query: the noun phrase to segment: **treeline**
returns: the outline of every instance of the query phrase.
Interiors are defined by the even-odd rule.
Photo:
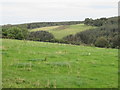
[[[17,26],[15,27],[20,27],[30,29],[38,28],[42,27],[51,26],[66,25],[71,25],[83,23],[82,21],[71,21],[67,22],[44,22],[32,23],[20,24],[16,25],[12,25],[8,24],[9,25],[3,25],[2,28],[7,28]]]
[[[2,31],[2,38],[15,39],[21,40],[25,40],[40,41],[50,41],[54,39],[54,37],[51,33],[44,31],[30,32],[29,33],[28,29],[24,28],[22,28],[14,26],[14,27],[7,28],[3,28]]]
[[[4,27],[6,28],[2,28],[2,38],[16,39],[23,40],[23,39],[27,39],[29,33],[27,29],[26,28],[14,27]]]
[[[81,21],[70,21],[68,22],[47,22],[33,23],[24,24],[12,25],[11,24],[5,25],[2,26],[2,36],[0,36],[0,37],[5,38],[13,39],[26,40],[24,39],[29,40],[39,41],[56,42],[61,42],[62,44],[63,40],[56,40],[52,34],[48,32],[42,31],[33,32],[29,32],[29,29],[44,27],[49,26],[64,25],[70,25],[79,24],[83,22]]]
[[[102,18],[93,20],[92,18],[86,18],[84,22],[84,24],[92,26],[99,26],[97,27],[102,26],[107,22],[108,19],[106,18]]]
[[[93,20],[92,18],[87,18],[84,20],[84,24],[92,26],[96,26],[100,27],[101,26],[107,25],[111,24],[109,25],[114,24],[118,24],[118,17],[112,17],[110,18],[102,18]]]
[[[99,27],[94,29],[88,30],[81,32],[78,33],[74,35],[70,35],[63,38],[63,40],[67,41],[73,44],[82,44],[93,45],[99,47],[115,48],[119,48],[120,43],[119,40],[120,42],[118,27],[118,18],[116,17],[112,17],[114,18],[108,18],[110,19],[103,18],[94,20],[90,19],[86,18],[88,19],[85,19],[84,24],[88,25],[99,26]]]
[[[29,32],[27,28],[19,27],[13,26],[15,27],[11,27],[7,28],[9,27],[3,28],[2,29],[2,34],[1,38],[12,39],[24,40],[37,41],[49,42],[58,43],[67,43],[67,42],[63,40],[58,40],[54,38],[56,37],[52,36],[54,35],[46,31],[39,31],[33,32]]]

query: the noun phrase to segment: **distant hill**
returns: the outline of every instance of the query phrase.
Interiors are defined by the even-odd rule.
[[[28,23],[22,24],[12,25],[10,24],[1,26],[4,27],[8,27],[15,26],[20,27],[24,27],[28,29],[31,29],[44,27],[53,26],[66,25],[71,25],[80,24],[84,22],[82,21],[67,21],[63,22],[42,22]]]
[[[39,28],[31,29],[31,32],[35,31],[33,32],[38,31],[47,31],[51,33],[55,36],[56,39],[61,39],[66,36],[69,35],[73,34],[71,35],[73,35],[79,32],[86,30],[95,28],[95,26],[90,26],[83,24],[78,24],[74,25],[67,25],[53,26]]]
[[[41,31],[45,31],[51,33],[55,38],[51,41],[54,42],[67,43],[80,45],[81,44],[94,45],[94,46],[118,48],[120,44],[119,43],[120,38],[118,36],[118,17],[111,17],[109,18],[101,18],[97,19],[87,18],[83,21],[78,21],[60,22],[44,22],[30,23],[14,25],[6,25],[2,26],[2,36],[6,38],[10,38],[7,36],[9,35],[11,39],[11,35],[14,37],[13,31],[10,32],[11,33],[13,33],[10,35],[9,32],[8,33],[10,27],[17,27],[21,29],[21,30],[25,30],[26,29],[30,32]],[[35,35],[37,35],[36,33]],[[19,35],[16,37],[18,37]],[[46,35],[42,35],[44,36]],[[35,37],[34,35],[33,37]],[[43,38],[45,37],[41,37]],[[103,44],[104,42],[104,46]]]

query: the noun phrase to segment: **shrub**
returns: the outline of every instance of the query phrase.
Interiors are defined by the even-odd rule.
[[[9,28],[3,28],[2,31],[2,37],[5,38],[16,39],[23,40],[21,39],[26,39],[28,34],[28,30],[24,28],[15,27],[11,27]]]
[[[95,45],[95,46],[100,47],[108,47],[108,42],[106,38],[104,37],[100,37],[96,40]]]
[[[112,48],[119,48],[120,44],[119,40],[120,42],[120,37],[116,35],[117,36],[113,37],[112,42]]]
[[[30,33],[28,38],[29,40],[40,41],[49,41],[54,39],[54,37],[51,33],[44,31],[35,31],[37,32],[32,32]]]

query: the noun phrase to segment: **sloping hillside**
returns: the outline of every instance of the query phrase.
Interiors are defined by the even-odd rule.
[[[95,28],[95,27],[82,24],[78,24],[74,25],[68,25],[54,26],[40,28],[32,29],[31,32],[36,31],[47,31],[53,34],[54,35],[56,39],[61,39],[66,36],[72,34],[74,35],[75,34],[82,31]]]
[[[3,39],[3,46],[1,46],[2,50],[2,69],[3,73],[2,77],[3,83],[3,88],[117,88],[118,84],[118,56],[117,58],[118,50],[116,49],[107,49],[92,47],[78,46],[62,44],[42,42],[38,42],[28,41],[17,40]]]

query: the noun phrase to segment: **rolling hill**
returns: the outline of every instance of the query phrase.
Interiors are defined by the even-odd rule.
[[[109,18],[111,19],[104,18],[93,20],[91,19],[87,19],[83,22],[87,24],[82,24],[82,22],[50,22],[32,23],[16,25],[7,25],[3,26],[2,31],[2,35],[4,39],[0,39],[0,42],[2,42],[2,45],[0,45],[0,49],[2,57],[2,82],[3,88],[118,88],[118,51],[119,45],[117,36],[118,34],[118,29],[117,27],[118,23],[117,18]],[[101,41],[105,41],[109,47],[103,46],[106,48],[101,48],[95,47],[94,43],[97,41],[103,44],[105,43]],[[29,32],[36,33],[30,36],[35,38],[31,39],[28,37]],[[49,41],[50,35],[51,33],[55,36]],[[47,39],[42,41],[42,37],[46,38],[46,36],[49,36]],[[63,38],[70,42],[65,42],[61,40]],[[36,35],[41,36],[37,38]],[[37,31],[43,31],[38,33]],[[23,35],[24,33],[27,38]],[[62,37],[68,36],[65,38]],[[68,44],[61,44],[66,43]],[[101,38],[103,39],[98,39]]]
[[[79,32],[90,29],[97,28],[94,26],[90,26],[82,24],[78,24],[74,25],[67,25],[53,26],[45,27],[32,29],[30,30],[31,32],[38,31],[47,31],[51,33],[55,36],[56,39],[61,39],[66,36],[72,34],[73,35]]]
[[[1,46],[2,50],[2,72],[3,70],[2,76],[3,84],[3,88],[117,88],[118,86],[118,56],[117,58],[118,50],[116,49],[109,49],[93,47],[83,46],[79,46],[63,44],[52,43],[44,42],[27,41],[21,40],[3,39],[2,41],[3,45]]]

